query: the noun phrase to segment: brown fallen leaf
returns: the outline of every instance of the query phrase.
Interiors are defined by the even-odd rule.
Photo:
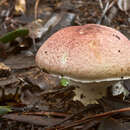
[[[9,67],[3,63],[0,63],[0,77],[5,77],[9,75],[11,71],[10,67]]]
[[[110,119],[106,119],[102,120],[100,125],[99,126],[98,130],[128,130],[130,129],[123,124],[117,120],[112,118],[108,118]]]
[[[57,123],[62,120],[64,119],[55,118],[43,117],[39,116],[27,115],[13,114],[7,114],[3,116],[2,117],[2,118],[7,119],[8,119],[16,121],[28,123],[41,126],[51,126],[56,123]]]

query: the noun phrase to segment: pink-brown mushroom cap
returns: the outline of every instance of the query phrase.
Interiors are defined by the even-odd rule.
[[[102,25],[92,24],[86,24],[88,25],[78,26],[73,26],[64,28],[58,31],[45,41],[45,43],[41,46],[36,55],[36,62],[39,67],[43,69],[52,74],[65,76],[66,77],[83,82],[103,81],[112,80],[118,80],[122,78],[129,78],[130,76],[130,42],[123,34],[116,30]]]

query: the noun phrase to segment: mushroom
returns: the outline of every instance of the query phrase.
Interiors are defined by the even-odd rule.
[[[123,34],[116,30],[102,25],[94,24],[88,24],[81,26],[72,26],[64,28],[60,30],[54,34],[41,46],[36,55],[36,64],[42,69],[53,75],[58,76],[59,78],[63,77],[68,79],[78,86],[75,90],[75,94],[74,100],[80,100],[84,104],[95,103],[97,99],[101,97],[106,95],[107,86],[114,84],[118,81],[130,78],[130,42]]]

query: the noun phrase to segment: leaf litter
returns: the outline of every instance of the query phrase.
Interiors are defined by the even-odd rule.
[[[55,32],[61,28],[72,25],[81,25],[89,23],[98,23],[110,26],[119,30],[125,34],[129,39],[130,33],[130,21],[129,23],[130,14],[129,9],[127,13],[120,10],[117,5],[116,1],[109,0],[109,4],[107,0],[104,1],[100,0],[87,0],[89,1],[81,0],[76,1],[74,0],[68,0],[64,1],[60,0],[52,1],[48,0],[42,1],[39,0],[39,3],[35,3],[35,1],[27,1],[26,5],[26,9],[22,12],[17,13],[17,10],[13,10],[12,7],[16,7],[16,3],[14,2],[11,3],[6,0],[2,0],[4,4],[0,4],[0,17],[1,27],[0,36],[2,36],[21,27],[28,27],[30,34],[26,37],[13,38],[9,43],[5,44],[0,43],[0,60],[6,67],[0,67],[0,106],[11,106],[11,113],[1,116],[1,124],[0,129],[6,129],[6,128],[15,130],[16,129],[42,129],[51,130],[55,129],[59,130],[66,129],[72,129],[76,130],[80,129],[87,130],[105,130],[109,129],[114,130],[126,130],[130,129],[129,120],[130,122],[130,99],[129,95],[124,101],[121,95],[114,97],[108,93],[108,96],[98,100],[98,104],[89,104],[88,106],[84,106],[81,102],[77,101],[73,101],[74,94],[73,89],[77,86],[66,87],[60,86],[60,82],[57,78],[53,77],[37,68],[34,60],[36,51],[47,38]],[[125,86],[129,91],[129,80],[124,82]],[[43,24],[38,24],[37,21],[38,18]],[[57,21],[55,21],[54,17],[57,17]],[[9,8],[9,10],[5,10],[5,8]],[[36,22],[38,25],[33,24]],[[35,5],[35,11],[33,10]]]

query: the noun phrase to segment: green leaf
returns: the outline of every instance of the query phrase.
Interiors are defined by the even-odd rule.
[[[27,35],[29,34],[29,30],[24,28],[22,29],[18,29],[8,33],[5,35],[1,37],[0,36],[0,41],[4,43],[10,42],[14,40],[18,37],[28,36]]]
[[[8,106],[0,106],[0,115],[3,115],[9,113],[7,112],[12,112],[11,108]]]
[[[61,78],[60,83],[61,85],[65,87],[69,85],[69,80],[64,78]]]

